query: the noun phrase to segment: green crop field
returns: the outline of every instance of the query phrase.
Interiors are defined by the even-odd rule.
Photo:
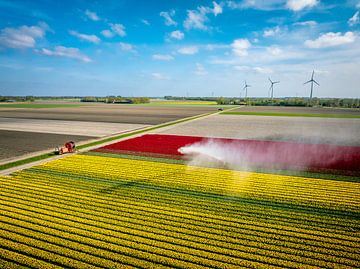
[[[360,118],[360,115],[340,114],[330,114],[310,113],[292,113],[272,112],[236,112],[231,111],[227,112],[223,112],[219,114],[226,115],[239,115],[260,116],[273,116],[294,117],[313,117],[332,118]]]

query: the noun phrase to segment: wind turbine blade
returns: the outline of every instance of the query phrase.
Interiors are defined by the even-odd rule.
[[[268,80],[271,82],[269,83],[273,83],[271,79],[269,77]]]
[[[280,83],[280,81],[276,81],[272,83],[275,83],[273,84]]]
[[[310,80],[306,82],[305,81],[304,85],[308,83],[312,82],[312,80]]]
[[[320,84],[314,80],[312,81],[317,84],[319,87],[320,85]]]
[[[311,80],[313,80],[314,75],[314,71],[313,69]]]

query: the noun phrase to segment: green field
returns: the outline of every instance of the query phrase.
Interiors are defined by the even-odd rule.
[[[46,104],[28,103],[0,103],[0,108],[62,108],[73,107],[77,107],[85,105],[86,104]]]
[[[229,112],[223,112],[219,114],[226,115],[239,115],[260,116],[273,116],[294,117],[313,117],[332,118],[360,118],[360,115],[339,114],[333,114],[307,113],[293,113],[273,112],[238,112],[233,111]]]

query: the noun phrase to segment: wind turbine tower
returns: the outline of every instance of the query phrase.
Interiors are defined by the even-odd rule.
[[[311,87],[310,98],[310,104],[312,99],[313,93],[313,91],[314,83],[318,85],[319,86],[320,86],[319,83],[314,80],[314,71],[313,69],[312,75],[310,80],[304,83],[304,85],[310,83],[311,83]]]
[[[280,81],[273,81],[269,78],[268,78],[271,84],[271,85],[269,89],[270,92],[271,90],[271,99],[273,99],[273,88],[274,84],[280,83]]]
[[[247,91],[248,87],[251,87],[251,85],[248,85],[246,81],[245,82],[243,90],[245,90],[245,98],[247,98]]]

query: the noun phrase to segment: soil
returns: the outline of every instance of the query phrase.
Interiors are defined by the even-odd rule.
[[[85,106],[75,107],[59,108],[23,109],[0,109],[0,117],[13,118],[36,119],[43,119],[75,121],[106,122],[154,125],[176,120],[201,114],[218,111],[216,107],[186,106],[154,106],[138,105],[140,106],[130,105],[104,104],[100,104],[98,105]]]
[[[47,150],[53,150],[56,146],[60,146],[69,141],[74,141],[75,143],[92,139],[96,137],[88,136],[66,135],[56,134],[52,134],[32,132],[22,132],[16,131],[0,130],[0,150],[0,160],[2,160],[31,153],[38,151]]]
[[[244,106],[239,108],[231,111],[236,112],[262,112],[285,113],[299,113],[320,114],[337,114],[356,115],[360,115],[360,109],[350,109],[340,108],[318,107],[289,107],[269,106]]]

